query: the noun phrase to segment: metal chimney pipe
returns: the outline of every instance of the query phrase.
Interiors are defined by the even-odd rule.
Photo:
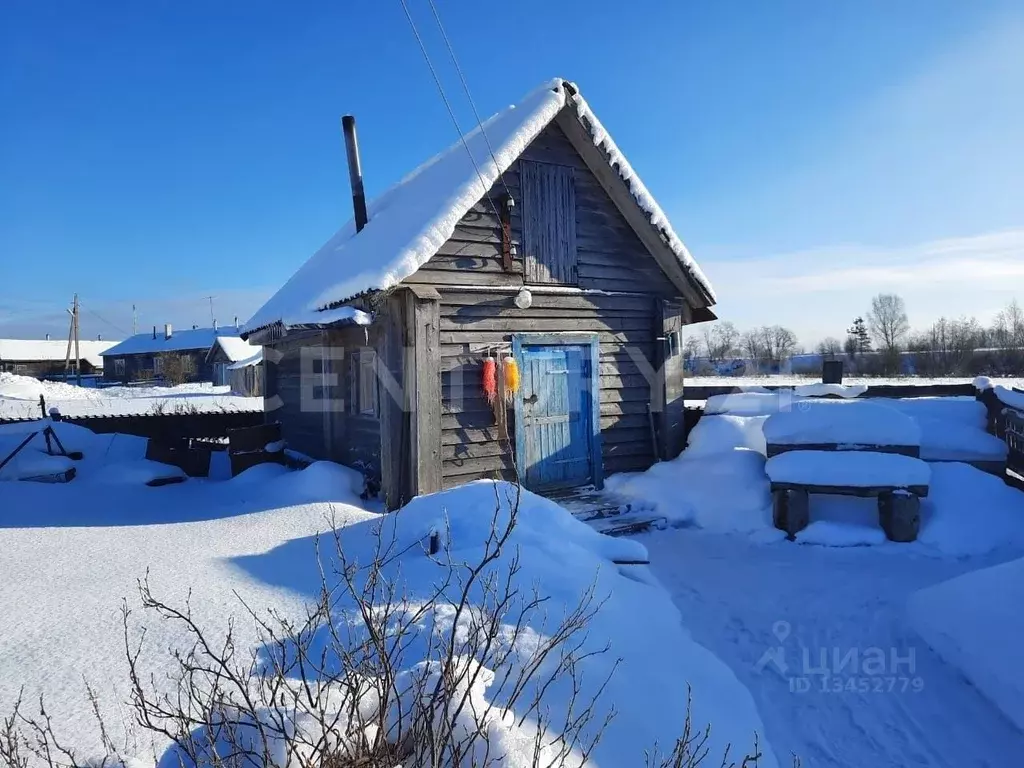
[[[368,221],[360,158],[356,130],[355,119],[354,115],[344,115],[342,119],[342,127],[345,141],[355,219],[356,232],[361,231]]]

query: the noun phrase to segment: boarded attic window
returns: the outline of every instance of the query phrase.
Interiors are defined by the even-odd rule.
[[[520,160],[520,180],[523,205],[523,243],[526,282],[577,285],[576,206],[574,172],[572,167]]]

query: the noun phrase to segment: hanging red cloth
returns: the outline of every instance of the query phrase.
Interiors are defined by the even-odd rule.
[[[496,360],[488,354],[483,361],[482,378],[482,384],[483,390],[488,402],[493,404],[497,397],[497,367]]]

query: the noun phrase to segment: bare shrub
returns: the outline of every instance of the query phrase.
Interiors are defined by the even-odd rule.
[[[394,768],[398,766],[488,766],[502,764],[513,744],[520,764],[524,758],[532,766],[574,766],[586,763],[616,713],[602,695],[619,661],[609,658],[602,679],[585,679],[586,660],[611,653],[608,646],[592,641],[587,630],[604,603],[594,583],[562,615],[550,615],[549,600],[535,585],[524,587],[519,553],[510,540],[517,521],[521,490],[516,486],[495,484],[496,494],[514,488],[512,497],[497,498],[483,552],[470,563],[454,555],[450,530],[435,530],[420,541],[400,545],[395,514],[379,519],[364,563],[349,551],[343,528],[316,542],[319,589],[300,620],[250,607],[239,597],[243,618],[253,626],[258,643],[240,642],[234,619],[220,629],[199,625],[188,598],[178,607],[156,596],[145,578],[140,581],[141,614],[123,605],[124,644],[136,726],[170,747],[161,758],[161,766],[228,768]],[[20,703],[0,726],[0,758],[15,768],[41,764],[53,768],[80,765],[56,738],[55,729],[40,701],[40,716],[28,716]],[[694,730],[688,708],[683,733],[667,755],[647,754],[649,767],[694,768],[707,759],[709,730]],[[170,673],[146,676],[145,662],[154,651],[146,634],[169,635],[185,638],[169,650]],[[437,566],[435,583],[411,590],[401,573],[410,558],[425,558]],[[123,752],[107,737],[92,690],[88,691],[111,768],[124,764]],[[750,768],[761,758],[756,744],[739,765]],[[727,751],[720,765],[732,765]]]

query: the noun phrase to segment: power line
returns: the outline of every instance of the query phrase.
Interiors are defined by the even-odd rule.
[[[458,61],[452,45],[441,20],[439,13],[433,0],[428,0],[433,15],[459,77],[486,145],[491,158],[499,174],[499,179],[509,199],[512,195],[504,179],[504,175],[499,166],[495,153],[484,128],[482,119],[473,98],[466,78]]]
[[[445,94],[441,81],[428,53],[424,42],[417,28],[408,6],[406,0],[400,0],[402,7],[441,97],[463,144],[484,190],[484,196],[488,201],[497,220],[501,222],[501,216],[488,193],[490,188],[485,181],[481,171],[470,149],[450,102]]]
[[[94,311],[85,307],[79,301],[79,308],[83,310],[102,322],[114,329],[126,337],[130,335],[122,328],[111,322]]]

